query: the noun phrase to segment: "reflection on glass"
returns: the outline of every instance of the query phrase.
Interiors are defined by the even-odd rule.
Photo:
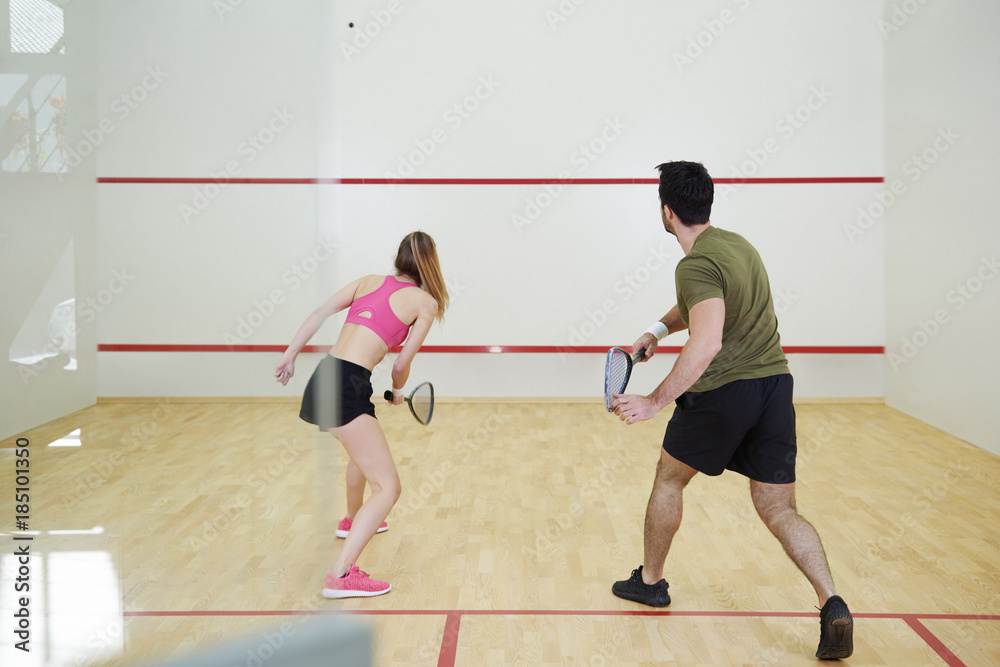
[[[61,75],[48,74],[29,77],[18,75],[8,75],[0,80],[0,99],[7,99],[0,111],[3,129],[0,139],[0,154],[4,155],[2,170],[9,172],[67,173],[71,156],[68,144],[66,121],[66,79]]]
[[[81,447],[81,430],[78,429],[48,444],[49,447]]]
[[[64,35],[64,18],[62,8],[56,4],[47,0],[10,0],[10,41],[12,53],[39,54],[65,54]]]
[[[17,94],[28,80],[29,76],[25,74],[18,74],[2,73],[0,76],[0,109],[6,109]]]
[[[10,347],[8,359],[25,367],[19,370],[20,375],[26,383],[46,369],[49,358],[58,358],[66,371],[77,369],[76,338],[77,328],[75,306],[74,245],[71,239],[59,261],[54,267],[45,286],[39,293],[32,308],[24,320]]]
[[[45,531],[49,535],[99,535],[104,533],[104,529],[100,525],[88,530],[55,530]]]
[[[29,542],[32,554],[27,584],[31,590],[17,592],[15,585],[21,565],[13,553],[3,555],[0,565],[3,582],[12,584],[0,587],[0,616],[10,620],[22,607],[20,598],[27,598],[30,618],[30,652],[25,653],[13,647],[20,639],[9,629],[0,635],[0,654],[16,657],[14,664],[26,666],[77,666],[118,659],[123,655],[124,629],[118,576],[111,554],[106,551],[40,551],[40,541]]]
[[[110,554],[105,551],[78,551],[74,552],[53,552],[48,555],[49,570],[46,582],[50,633],[48,642],[49,650],[55,664],[79,665],[99,660],[111,660],[123,654],[124,634],[118,577]]]

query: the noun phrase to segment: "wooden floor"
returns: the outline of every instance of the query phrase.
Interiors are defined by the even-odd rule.
[[[819,632],[814,593],[756,517],[742,476],[695,477],[687,492],[684,519],[666,566],[673,604],[662,612],[617,599],[609,588],[641,563],[643,515],[668,414],[628,428],[594,404],[439,404],[430,427],[419,426],[404,408],[378,408],[403,481],[403,496],[358,565],[394,586],[389,595],[335,602],[319,595],[339,544],[333,532],[344,512],[344,451],[331,437],[298,420],[295,403],[103,403],[24,434],[31,442],[32,653],[12,649],[15,563],[10,532],[4,535],[0,647],[3,665],[111,665],[177,657],[255,632],[291,632],[312,613],[350,612],[373,628],[378,665],[722,665],[790,665],[812,663]],[[839,589],[855,613],[855,665],[1000,664],[1000,459],[879,404],[798,405],[798,504],[821,533]],[[13,526],[14,439],[0,443],[4,524]]]

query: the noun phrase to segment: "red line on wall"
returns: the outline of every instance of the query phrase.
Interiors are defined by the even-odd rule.
[[[199,177],[98,177],[97,182],[101,184],[212,184],[275,185],[327,185],[331,184],[348,185],[539,185],[557,183],[568,185],[644,185],[657,184],[659,180],[651,178],[428,178],[393,179],[383,178],[233,178],[223,179]],[[713,179],[716,184],[829,184],[860,183],[884,183],[884,177],[776,177],[772,178],[721,178]]]
[[[958,658],[925,626],[919,621],[917,615],[903,615],[902,619],[942,658],[949,667],[965,667],[965,663]]]
[[[528,353],[551,354],[606,354],[610,346],[543,346],[521,345],[428,345],[421,347],[420,351],[429,353],[470,354],[519,354]],[[98,352],[227,352],[282,353],[287,349],[287,345],[214,345],[192,344],[98,344]],[[884,346],[783,346],[783,351],[790,354],[884,354]],[[301,350],[305,353],[326,353],[331,346],[309,345]],[[661,346],[656,350],[661,353],[679,354],[682,348],[678,346]],[[389,351],[397,354],[402,349],[399,345]]]

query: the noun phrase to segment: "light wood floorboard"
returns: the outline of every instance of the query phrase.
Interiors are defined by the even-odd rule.
[[[403,496],[358,564],[372,576],[392,582],[393,591],[378,598],[330,601],[319,594],[341,542],[332,534],[345,512],[343,449],[332,437],[297,419],[298,406],[287,402],[198,403],[150,401],[139,403],[105,402],[31,431],[31,503],[33,606],[35,652],[23,664],[116,664],[184,654],[231,638],[276,627],[289,616],[133,616],[133,612],[198,612],[392,610],[397,616],[357,616],[375,628],[377,665],[437,665],[448,611],[512,612],[461,615],[454,664],[803,664],[811,662],[819,632],[813,592],[754,514],[745,479],[732,473],[694,479],[686,492],[683,522],[667,562],[673,617],[585,615],[649,610],[612,596],[610,586],[642,562],[642,518],[669,413],[627,428],[596,404],[442,403],[429,427],[421,427],[404,408],[377,407],[402,480]],[[906,615],[1000,615],[1000,458],[879,404],[799,404],[798,507],[824,541],[838,587],[858,617],[854,665],[945,664],[902,618]],[[1000,620],[944,618],[921,621],[946,647],[968,665],[1000,664]],[[0,442],[0,512],[13,518],[14,438]],[[0,601],[4,635],[0,649],[9,656],[13,561],[5,556]],[[49,446],[78,430],[79,446]],[[759,611],[813,614],[800,617],[754,617]]]

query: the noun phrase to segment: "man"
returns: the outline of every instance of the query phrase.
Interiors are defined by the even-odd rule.
[[[816,658],[844,659],[853,653],[853,621],[846,604],[836,593],[823,547],[813,526],[797,513],[794,492],[796,441],[791,377],[781,347],[767,273],[756,250],[740,235],[711,226],[710,216],[715,190],[710,176],[700,163],[674,162],[658,165],[661,217],[665,230],[676,237],[685,254],[675,271],[677,305],[635,342],[633,349],[645,349],[649,359],[663,336],[689,328],[690,336],[667,378],[648,396],[618,395],[611,406],[627,424],[649,419],[672,401],[677,404],[668,425],[645,518],[643,563],[629,579],[614,583],[612,590],[619,597],[656,607],[669,605],[668,583],[661,577],[666,557],[682,516],[682,490],[698,471],[715,477],[728,468],[749,478],[752,500],[760,517],[816,590],[820,607],[821,636]]]

